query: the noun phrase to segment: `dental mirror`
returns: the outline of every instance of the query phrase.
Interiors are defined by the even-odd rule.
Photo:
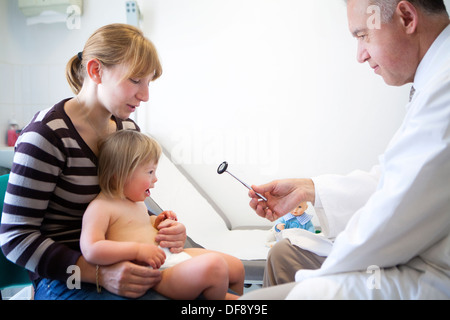
[[[250,190],[254,190],[251,187],[239,179],[227,170],[228,166],[228,164],[225,160],[224,162],[220,164],[217,170],[218,175],[219,174],[223,174],[225,171],[241,183],[247,188]],[[255,192],[262,200],[267,201],[267,199],[263,196],[260,194]]]

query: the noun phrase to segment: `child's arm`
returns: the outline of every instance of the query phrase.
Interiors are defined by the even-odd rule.
[[[83,217],[82,231],[80,241],[80,245],[84,258],[89,262],[93,264],[108,265],[124,261],[137,261],[149,264],[155,269],[159,268],[166,258],[164,252],[154,245],[148,244],[144,244],[133,242],[123,242],[106,240],[105,236],[109,225],[110,218],[110,211],[107,203],[100,201],[93,200],[88,207]]]

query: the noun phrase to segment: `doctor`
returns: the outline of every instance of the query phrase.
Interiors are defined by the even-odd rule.
[[[379,160],[379,164],[370,172],[355,171],[347,176],[327,175],[309,179],[280,180],[252,188],[267,198],[268,202],[259,202],[254,192],[250,191],[250,205],[259,215],[272,221],[290,211],[298,202],[309,201],[313,203],[325,235],[336,240],[326,258],[292,244],[287,239],[273,247],[269,255],[265,278],[266,285],[278,285],[249,293],[245,299],[450,299],[450,52],[450,34],[449,17],[443,1],[415,0],[347,0],[349,29],[358,42],[357,60],[362,63],[367,62],[388,85],[399,86],[413,82],[410,101],[404,121]],[[367,23],[368,18],[367,9],[371,4],[381,7],[381,29],[370,29]]]

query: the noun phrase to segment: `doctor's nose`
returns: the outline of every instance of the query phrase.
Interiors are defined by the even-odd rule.
[[[357,53],[357,60],[359,63],[363,63],[369,60],[371,56],[370,55],[367,50],[362,44],[358,44]]]

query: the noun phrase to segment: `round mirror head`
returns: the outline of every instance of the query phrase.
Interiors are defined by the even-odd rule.
[[[225,160],[224,162],[220,164],[217,170],[218,175],[219,174],[223,174],[222,173],[226,172],[226,171],[228,167],[228,164]]]

